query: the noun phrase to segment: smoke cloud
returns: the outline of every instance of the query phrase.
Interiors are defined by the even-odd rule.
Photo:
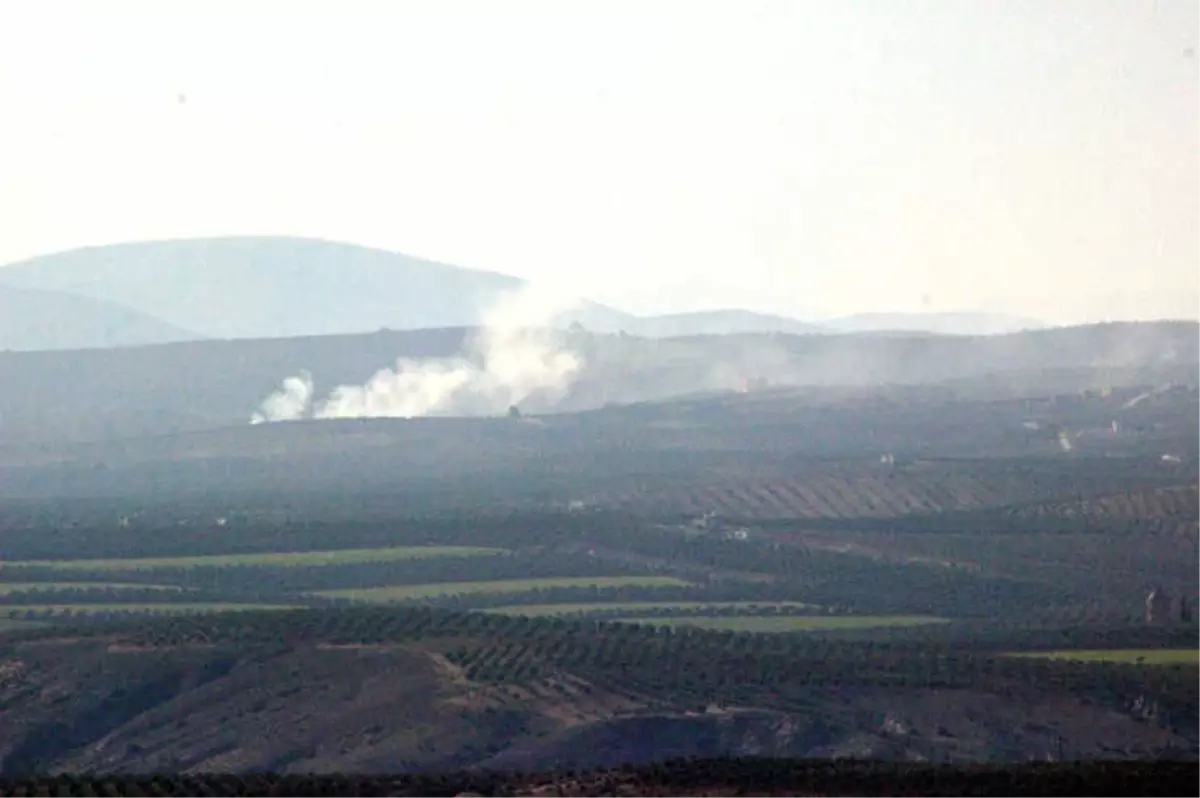
[[[313,391],[313,382],[310,374],[304,370],[300,376],[285,378],[279,390],[268,397],[262,402],[258,411],[253,414],[251,420],[252,424],[274,421],[288,420],[302,417],[310,404]]]
[[[320,419],[382,417],[408,418],[432,415],[496,415],[532,397],[551,403],[563,398],[584,366],[583,356],[564,345],[563,337],[550,328],[558,318],[578,305],[577,299],[544,286],[530,286],[504,296],[485,313],[480,330],[473,336],[463,357],[419,360],[399,359],[393,368],[382,369],[361,385],[337,385],[323,401],[313,402],[313,382],[308,373],[285,379],[279,390],[266,398],[251,419],[251,423],[292,420],[309,417]]]

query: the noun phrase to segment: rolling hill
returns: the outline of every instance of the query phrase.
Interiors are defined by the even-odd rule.
[[[109,334],[111,309],[49,308],[37,314],[40,324],[23,324],[19,349],[120,346],[164,340],[276,338],[479,325],[500,296],[527,285],[517,277],[438,263],[388,251],[315,239],[256,236],[138,242],[85,248],[32,258],[0,268],[0,285],[15,289],[56,291],[149,314],[181,330],[156,335],[135,330],[127,334]],[[724,309],[641,317],[584,299],[578,306],[554,314],[552,324],[564,328],[577,321],[592,332],[627,334],[653,338],[767,332],[791,334],[897,331],[961,334],[990,334],[1043,326],[1032,320],[982,314],[866,314],[817,323],[743,310]],[[62,335],[59,326],[79,325],[81,334]]]
[[[199,335],[111,301],[84,297],[58,291],[21,288],[0,285],[0,350],[16,351],[37,350],[69,350],[147,345],[201,339]]]
[[[0,283],[21,288],[55,290],[153,312],[171,323],[209,337],[226,339],[300,336],[372,331],[384,328],[406,329],[474,324],[500,293],[520,287],[520,280],[500,274],[468,270],[372,249],[315,240],[263,237],[246,237],[133,243],[87,248],[40,257],[0,269]]]
[[[522,280],[507,275],[452,266],[375,249],[312,239],[273,237],[234,237],[135,243],[86,248],[36,258],[0,268],[0,284],[29,289],[53,290],[155,312],[173,323],[216,339],[272,338],[478,325],[500,295],[526,285]],[[577,321],[591,331],[658,337],[774,331],[792,333],[820,332],[821,328],[788,318],[731,309],[643,318],[586,300],[578,306],[555,316],[552,322],[564,328]]]

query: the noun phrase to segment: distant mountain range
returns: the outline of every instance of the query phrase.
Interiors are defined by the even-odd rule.
[[[823,334],[831,331],[819,325],[786,317],[743,310],[717,310],[639,317],[605,308],[603,314],[568,313],[593,332],[602,333],[624,332],[628,334],[651,338],[685,337],[701,335],[723,335],[762,332],[774,332],[798,335],[809,334]]]
[[[318,240],[276,237],[234,237],[120,244],[80,249],[39,257],[0,268],[0,349],[25,350],[131,346],[183,340],[273,338],[478,325],[500,296],[524,285],[523,280],[507,275],[457,267],[375,249]],[[1034,320],[984,314],[865,314],[815,323],[741,310],[718,310],[647,317],[637,316],[597,303],[588,302],[553,319],[558,327],[578,322],[591,331],[657,337],[763,332],[802,334],[893,331],[950,334],[988,334],[1044,326]]]

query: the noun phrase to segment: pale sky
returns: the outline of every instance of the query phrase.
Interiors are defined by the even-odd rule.
[[[344,241],[567,285],[583,294],[639,313],[735,306],[801,315],[881,311],[988,309],[1024,313],[1059,322],[1106,317],[1197,316],[1200,289],[1200,138],[1197,39],[1199,5],[1193,0],[1011,0],[722,2],[453,0],[358,2],[4,0],[0,4],[0,263],[78,246],[135,240],[235,234],[300,235]]]

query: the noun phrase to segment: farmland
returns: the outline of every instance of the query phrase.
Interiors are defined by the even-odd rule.
[[[206,673],[215,684],[188,682],[119,731],[119,740],[167,741],[177,733],[179,704],[190,705],[189,733],[210,741],[223,738],[232,717],[261,714],[262,741],[248,753],[256,764],[302,745],[288,728],[269,735],[264,730],[282,714],[328,717],[338,735],[355,734],[365,721],[379,728],[374,739],[428,762],[459,745],[448,731],[463,719],[493,740],[506,740],[529,766],[541,760],[539,737],[545,730],[583,728],[621,734],[632,721],[665,732],[641,743],[658,759],[667,738],[691,740],[713,734],[735,750],[776,733],[779,716],[796,723],[817,712],[831,734],[844,739],[894,740],[899,731],[878,731],[877,702],[886,699],[896,729],[912,728],[903,749],[927,758],[951,745],[955,762],[969,761],[989,750],[970,740],[1007,739],[1006,761],[1022,761],[1045,745],[1036,719],[1051,716],[1073,744],[1092,752],[1138,740],[1159,747],[1184,744],[1196,707],[1196,666],[992,656],[987,647],[958,638],[910,644],[812,634],[771,634],[788,630],[675,627],[669,632],[650,624],[578,622],[487,613],[462,613],[415,605],[396,608],[363,605],[356,607],[123,618],[98,626],[80,618],[62,626],[24,631],[8,646],[10,669],[30,687],[0,712],[35,711],[38,695],[62,695],[62,685],[74,685],[53,711],[84,711],[148,668]],[[608,748],[585,736],[567,748],[573,761],[601,764]],[[1127,700],[1155,706],[1157,724],[1149,726],[1124,714]],[[783,754],[819,756],[824,749],[798,736]],[[61,754],[97,761],[112,749],[86,747]],[[327,711],[345,699],[354,701],[350,719]],[[384,720],[403,708],[407,723],[391,731]],[[230,666],[232,655],[256,658],[249,671]],[[1010,649],[1022,636],[1016,629],[997,643]],[[995,718],[1005,719],[1003,739],[987,729]],[[1162,632],[1175,648],[1189,631]],[[1138,631],[1113,629],[1107,633],[1134,640]],[[353,684],[356,694],[347,699],[338,685]],[[18,769],[34,766],[35,759],[17,759]],[[423,723],[421,735],[412,735],[413,719]],[[558,758],[564,749],[554,748],[543,755]]]
[[[694,613],[730,611],[751,613],[766,610],[810,609],[813,605],[797,602],[766,603],[749,601],[737,602],[701,602],[697,601],[657,602],[598,602],[589,603],[504,606],[488,610],[493,613],[533,617],[604,613]]]
[[[778,633],[849,629],[869,629],[885,627],[903,627],[945,623],[948,619],[919,616],[758,616],[748,615],[721,618],[705,617],[643,617],[617,619],[624,622],[656,626],[674,626],[683,625],[706,629],[758,633]]]
[[[294,609],[294,606],[282,605],[216,602],[206,603],[193,602],[189,603],[140,603],[56,605],[34,604],[20,606],[19,612],[52,617],[70,615],[80,615],[85,616],[118,613],[153,614],[234,612],[253,610],[271,610]]]
[[[337,796],[526,795],[590,796],[616,794],[624,796],[705,796],[730,794],[779,795],[833,794],[860,795],[882,794],[952,796],[987,794],[997,782],[1005,784],[1005,795],[1106,795],[1185,796],[1195,783],[1192,763],[1174,761],[1029,763],[955,769],[926,763],[857,762],[822,763],[756,756],[674,759],[647,766],[623,766],[563,774],[555,769],[537,773],[492,773],[473,770],[452,773],[376,775],[259,773],[244,775],[216,773],[157,776],[131,774],[42,776],[0,781],[0,794],[15,796],[70,795],[74,787],[81,795],[136,796],[153,795],[168,798],[175,796],[216,795],[232,796],[287,795]]]
[[[0,616],[0,632],[7,632],[37,628],[41,625],[32,622],[16,619]]]
[[[849,470],[845,475],[817,473],[787,480],[729,481],[716,485],[673,488],[646,495],[638,491],[606,494],[599,501],[639,512],[678,512],[688,514],[715,512],[722,517],[752,521],[792,519],[890,517],[947,510],[999,506],[1026,494],[1030,487],[1015,475],[978,476],[967,473],[945,474],[899,473],[879,466]]]
[[[673,577],[645,576],[622,576],[618,577],[590,577],[468,582],[386,586],[382,587],[332,591],[323,591],[317,595],[329,598],[340,598],[368,602],[389,602],[421,599],[435,596],[504,593],[519,593],[541,589],[566,588],[593,588],[597,589],[631,587],[686,587],[689,583]]]
[[[1020,518],[1039,517],[1082,516],[1094,518],[1163,518],[1180,517],[1187,519],[1194,515],[1197,503],[1200,499],[1200,487],[1193,485],[1184,486],[1143,488],[1102,495],[1085,501],[1059,502],[1042,502],[1015,510],[1013,514]]]
[[[1200,649],[1130,649],[1128,650],[1077,650],[1042,652],[1025,652],[1011,655],[1026,657],[1086,662],[1132,663],[1151,665],[1194,665],[1200,662]]]
[[[133,583],[111,582],[0,582],[0,596],[23,592],[53,592],[67,590],[88,590],[92,589],[113,590],[162,590],[179,591],[180,587],[172,585],[157,585]]]
[[[526,419],[378,419],[230,427],[58,451],[62,463],[20,465],[20,451],[6,450],[2,490],[21,491],[19,499],[0,500],[0,725],[0,773],[126,768],[135,773],[177,769],[323,771],[584,767],[726,752],[832,759],[861,756],[949,763],[1087,758],[1190,758],[1196,750],[1197,461],[1161,459],[1194,432],[1195,390],[1166,390],[1123,410],[1143,385],[1043,396],[1040,373],[948,386],[789,388],[612,407]],[[1168,615],[1147,620],[1146,597],[1152,588],[1170,595]],[[1096,384],[1111,372],[1055,376],[1056,384]],[[1073,430],[1074,449],[1059,446],[1058,428]]]
[[[5,565],[18,571],[23,568],[39,568],[66,571],[126,571],[263,565],[292,567],[330,565],[446,557],[469,557],[502,554],[501,550],[476,547],[444,546],[401,547],[290,552],[270,552],[250,554],[182,557],[76,560],[13,561]]]

